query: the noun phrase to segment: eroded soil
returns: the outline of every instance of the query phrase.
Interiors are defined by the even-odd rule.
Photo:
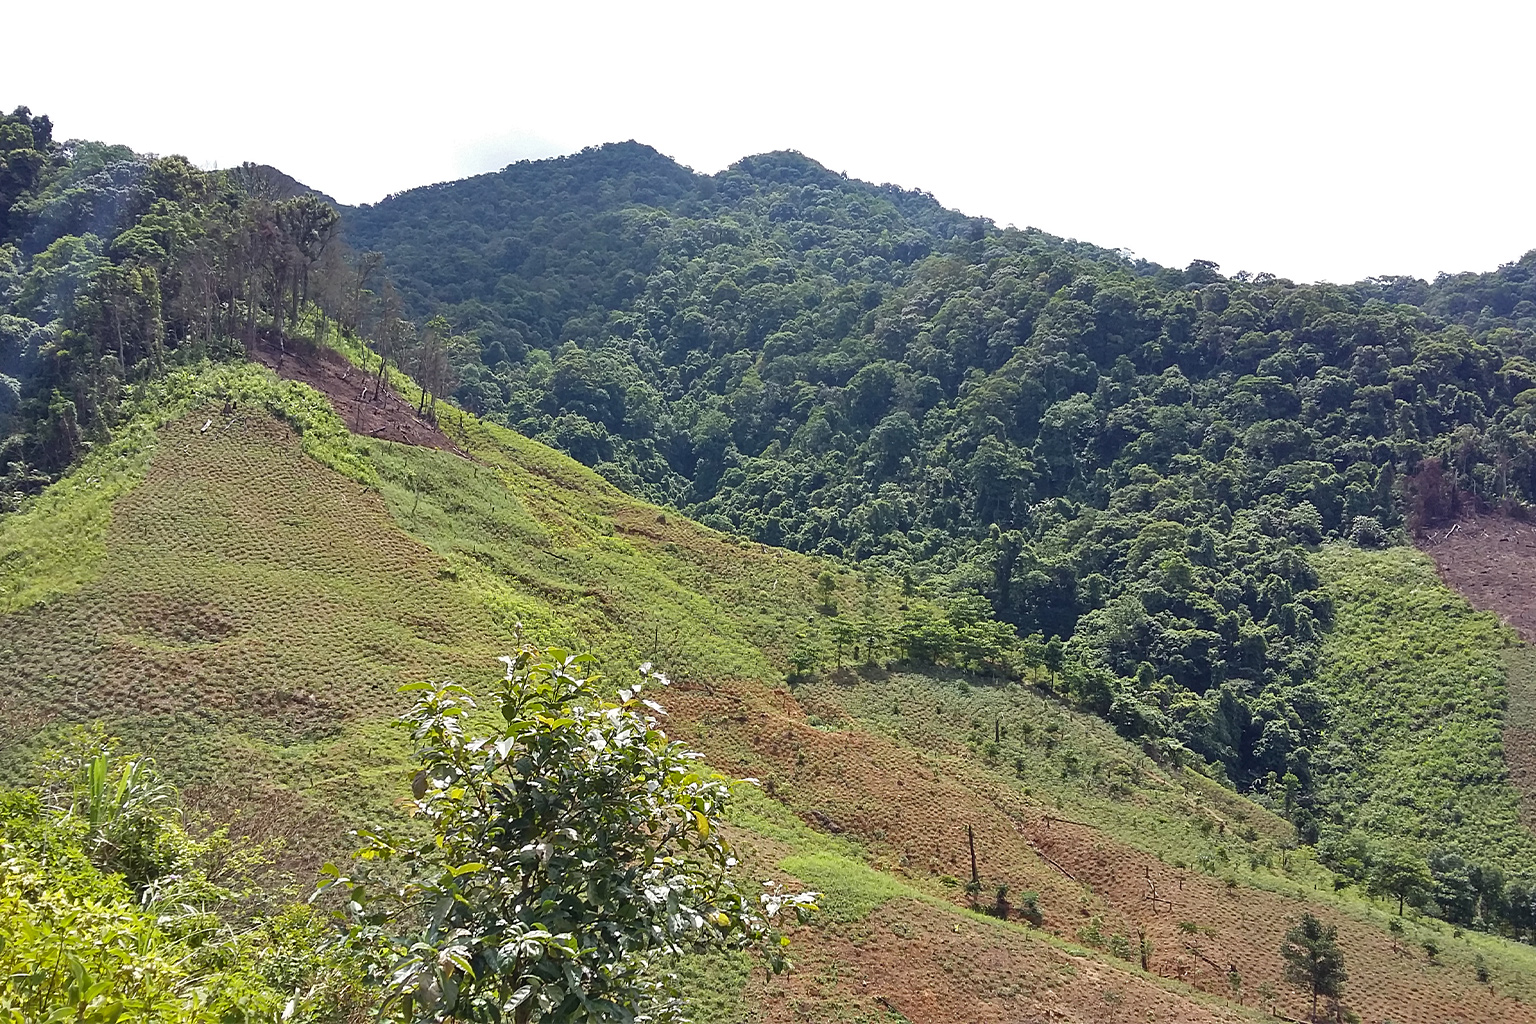
[[[1440,576],[1479,609],[1494,612],[1528,641],[1536,640],[1536,525],[1501,516],[1477,516],[1432,530],[1420,541],[1420,548],[1433,558]]]
[[[920,1024],[977,1024],[982,1021],[1074,1022],[1231,1020],[1241,1012],[1276,1008],[1281,1019],[1304,1019],[1307,1003],[1281,980],[1278,948],[1304,908],[1336,927],[1348,952],[1351,978],[1345,1004],[1365,1021],[1438,1024],[1451,1020],[1536,1022],[1532,1008],[1494,984],[1478,984],[1466,967],[1433,962],[1384,931],[1328,906],[1302,902],[1301,894],[1227,886],[1219,876],[1166,863],[1087,824],[1069,821],[983,771],[947,761],[942,771],[927,752],[869,732],[811,727],[792,694],[764,692],[744,682],[669,694],[668,708],[713,764],[776,783],[772,789],[785,806],[818,829],[857,840],[891,873],[916,885],[937,874],[964,875],[966,824],[972,824],[983,877],[1039,893],[1045,930],[1068,941],[1097,919],[1103,932],[1150,940],[1147,972],[1131,959],[1071,957],[1023,929],[956,919],[923,901],[896,900],[844,935],[818,934],[804,970],[783,983],[784,998],[769,1001],[768,1021],[812,1021],[835,993],[873,1020],[882,1007]],[[1172,989],[1160,987],[1149,974],[1176,983]]]
[[[366,373],[336,352],[291,340],[281,346],[274,338],[262,337],[252,344],[250,353],[253,360],[271,369],[281,377],[310,385],[327,396],[335,410],[353,433],[408,444],[465,454],[438,425],[426,417],[417,415],[416,407],[386,386],[380,391],[376,375]]]

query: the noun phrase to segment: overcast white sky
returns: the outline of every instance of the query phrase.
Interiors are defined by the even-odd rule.
[[[254,4],[89,2],[6,4],[0,104],[52,115],[61,136],[99,138],[223,167],[246,160],[271,163],[347,203],[372,201],[395,191],[613,140],[638,139],[700,171],[714,172],[746,154],[791,147],[854,177],[924,189],[965,212],[1119,248],[1179,267],[1194,258],[1311,281],[1492,268],[1536,247],[1536,137],[1531,120],[1536,5],[1479,3],[941,3],[493,3],[365,4],[269,0]]]

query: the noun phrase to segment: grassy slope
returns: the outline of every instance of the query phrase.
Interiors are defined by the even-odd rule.
[[[1506,704],[1507,660],[1520,651],[1517,638],[1490,613],[1478,612],[1440,581],[1428,556],[1406,547],[1371,553],[1340,545],[1322,549],[1313,559],[1337,610],[1337,623],[1326,645],[1321,683],[1336,703],[1338,718],[1328,742],[1329,756],[1350,769],[1328,803],[1355,809],[1350,824],[1367,833],[1423,849],[1449,849],[1480,863],[1494,863],[1513,873],[1536,862],[1536,839],[1520,822],[1519,796],[1508,780],[1501,731]]]
[[[1536,823],[1536,649],[1526,643],[1506,651],[1508,707],[1504,725],[1503,743],[1512,781],[1520,795],[1522,821],[1529,827]]]
[[[964,1020],[1068,1012],[1081,1020],[1217,1019],[1228,977],[1206,963],[1239,964],[1249,1009],[1263,984],[1278,985],[1278,935],[1305,899],[1344,928],[1357,1006],[1400,1021],[1536,1016],[1471,982],[1471,945],[1451,947],[1441,967],[1391,954],[1379,907],[1314,892],[1328,877],[1302,854],[1282,859],[1285,824],[1198,776],[1162,769],[1106,728],[1027,689],[911,672],[847,674],[790,690],[780,680],[794,634],[821,626],[812,584],[823,566],[810,559],[739,542],[628,498],[576,463],[507,431],[469,421],[463,441],[477,459],[341,436],[307,394],[244,369],[246,390],[178,420],[201,392],[146,413],[165,426],[121,488],[96,531],[57,532],[88,478],[76,473],[29,512],[0,524],[0,565],[22,566],[13,593],[45,596],[0,619],[0,699],[7,701],[0,746],[16,765],[39,725],[101,718],[172,765],[208,805],[244,806],[251,831],[307,837],[293,868],[306,871],[350,823],[387,809],[401,790],[404,743],[388,726],[399,681],[450,674],[474,684],[519,628],[533,640],[594,647],[612,668],[654,657],[680,681],[669,699],[676,731],[694,740],[720,770],[763,777],[769,793],[746,798],[733,829],[750,865],[789,872],[833,893],[798,974],[765,987],[736,959],[690,964],[704,1020],[888,1020],[891,1006],[915,1020]],[[1045,929],[1001,924],[960,909],[967,823],[973,827],[984,882],[1040,893]],[[1526,997],[1536,963],[1524,949],[1480,939],[1499,989]],[[897,594],[844,573],[838,594],[845,605],[899,613]],[[1153,975],[1142,974],[1124,954],[1138,927],[1149,931]],[[303,439],[270,417],[297,402]],[[1174,906],[1157,912],[1144,899],[1151,878]],[[1198,956],[1178,921],[1199,924]],[[43,535],[60,555],[34,559]]]
[[[124,420],[109,442],[89,452],[74,472],[31,502],[23,512],[0,518],[0,611],[20,610],[76,590],[100,575],[112,503],[141,482],[161,428],[206,403],[254,405],[288,422],[302,436],[301,448],[324,464],[362,482],[372,482],[370,471],[356,456],[325,400],[310,389],[275,382],[262,368],[245,364],[180,368],[151,383],[139,386],[121,410]]]

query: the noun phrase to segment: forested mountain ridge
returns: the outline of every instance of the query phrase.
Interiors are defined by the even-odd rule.
[[[1093,246],[957,215],[925,195],[849,180],[794,152],[751,157],[714,176],[695,175],[633,142],[402,194],[344,214],[352,244],[377,250],[415,313],[445,315],[461,337],[455,351],[458,400],[569,452],[622,485],[762,542],[887,566],[959,597],[978,595],[1025,636],[1065,639],[1077,696],[1135,732],[1180,739],[1245,785],[1272,785],[1292,774],[1308,789],[1329,708],[1310,683],[1333,611],[1303,553],[1328,536],[1381,545],[1397,527],[1449,514],[1464,492],[1514,506],[1536,495],[1532,408],[1536,405],[1536,252],[1491,274],[1303,286],[1267,275],[1225,277],[1209,262],[1174,271]]]
[[[665,697],[670,725],[716,768],[764,780],[725,826],[753,877],[782,876],[828,893],[799,974],[759,993],[742,959],[691,967],[699,1020],[906,1017],[944,1023],[1003,1017],[1230,1019],[1306,1006],[1286,990],[1279,951],[1301,907],[1339,929],[1351,976],[1346,1005],[1374,1020],[1525,1019],[1536,990],[1528,945],[1536,930],[1532,846],[1498,746],[1511,634],[1446,591],[1426,559],[1398,544],[1397,518],[1443,515],[1456,501],[1455,421],[1452,380],[1486,434],[1522,404],[1500,375],[1515,359],[1489,339],[1520,331],[1520,265],[1448,286],[1389,280],[1331,292],[1159,267],[1034,232],[1001,232],[916,194],[852,183],[792,153],[748,159],[718,188],[633,144],[521,168],[500,248],[519,268],[471,305],[402,306],[420,284],[342,246],[325,198],[268,167],[211,172],[94,143],[54,143],[48,122],[20,110],[0,120],[10,204],[1,286],[10,399],[0,410],[0,771],[13,783],[76,723],[100,722],[181,785],[190,808],[291,843],[285,864],[307,890],[319,852],[395,818],[410,785],[394,684],[454,677],[482,691],[495,655],[526,638],[592,652],[615,675],[651,659],[682,682]],[[325,915],[266,917],[258,931],[200,946],[119,875],[121,847],[73,827],[76,806],[49,789],[0,796],[0,857],[32,887],[85,878],[111,916],[93,936],[158,935],[154,970],[190,1019],[275,1019],[334,1021],[380,997],[380,981],[332,958]],[[1357,325],[1367,314],[1400,322],[1384,387],[1457,329],[1493,373],[1443,376],[1419,437],[1397,420],[1350,433],[1357,409],[1306,410],[1324,368],[1318,323]],[[89,999],[98,969],[126,978],[141,966],[111,941],[65,942],[68,906],[0,898],[6,976],[27,978],[22,1016],[53,997]],[[777,527],[810,557],[707,528],[629,495],[534,440],[434,401],[473,380],[535,433],[559,423],[612,452],[599,468],[634,491],[655,487],[735,532]],[[448,184],[425,191],[437,205],[378,244],[393,252],[425,229],[473,240],[488,229]],[[1275,337],[1246,382],[1222,319],[1241,299]],[[1295,390],[1295,450],[1270,451],[1268,401]],[[463,261],[434,287],[478,286],[475,252],[445,242],[419,246]],[[504,288],[543,317],[495,321]],[[1374,473],[1324,461],[1341,443]],[[68,866],[42,857],[53,835],[67,839]],[[189,809],[151,785],[168,821]]]

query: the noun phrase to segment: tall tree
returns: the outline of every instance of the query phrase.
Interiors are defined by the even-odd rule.
[[[296,321],[301,303],[308,303],[311,273],[323,258],[340,225],[340,216],[331,205],[312,192],[277,203],[275,211],[283,236],[295,255],[290,271],[290,320]]]
[[[1316,1019],[1318,997],[1339,998],[1347,979],[1342,952],[1337,942],[1337,927],[1324,925],[1310,913],[1305,913],[1297,925],[1287,932],[1280,950],[1284,963],[1284,975],[1287,982],[1312,997],[1309,1019]]]
[[[1405,903],[1417,907],[1425,906],[1432,897],[1434,890],[1434,879],[1424,858],[1402,850],[1391,849],[1378,852],[1368,885],[1370,895],[1384,895],[1398,899],[1398,916],[1402,915]]]

